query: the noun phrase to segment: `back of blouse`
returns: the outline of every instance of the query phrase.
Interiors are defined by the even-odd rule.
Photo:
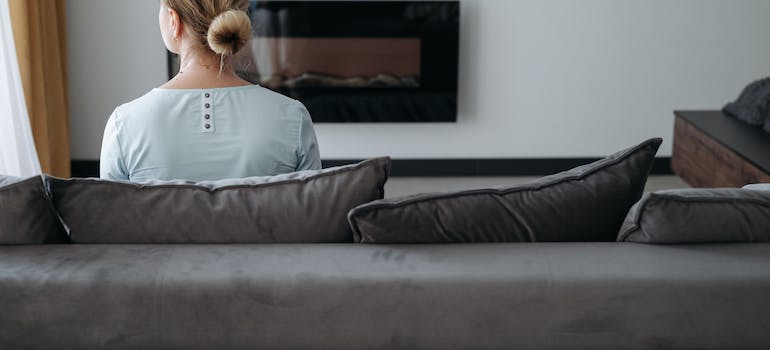
[[[302,170],[321,169],[321,164],[316,137],[310,117],[304,106],[299,102],[256,85],[236,87],[203,89],[155,89],[133,101],[117,107],[107,122],[102,145],[100,164],[101,178],[140,182],[179,179],[197,181],[256,176],[265,176]]]

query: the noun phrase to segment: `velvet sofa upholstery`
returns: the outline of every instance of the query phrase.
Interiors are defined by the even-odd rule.
[[[652,348],[715,349],[767,348],[770,338],[770,243],[681,245],[660,246],[631,243],[498,243],[429,245],[295,244],[256,245],[242,244],[124,244],[53,244],[0,247],[0,349],[301,349],[310,348],[353,349],[576,349],[647,349]]]

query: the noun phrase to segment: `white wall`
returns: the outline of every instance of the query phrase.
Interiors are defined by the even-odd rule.
[[[66,4],[68,49],[70,130],[72,159],[99,159],[103,131],[108,117],[116,106],[135,98],[164,82],[167,78],[166,53],[158,27],[158,17],[159,1],[95,0],[68,0]]]
[[[670,155],[674,109],[717,109],[736,96],[749,81],[770,75],[770,0],[462,0],[459,109],[458,123],[435,124],[316,124],[323,159],[360,158],[387,154],[397,158],[490,158],[599,157],[648,137],[661,136],[666,140],[658,155]],[[70,58],[72,153],[73,159],[98,159],[103,125],[113,108],[162,83],[166,76],[165,54],[157,27],[157,1],[92,0],[72,0],[67,2]]]

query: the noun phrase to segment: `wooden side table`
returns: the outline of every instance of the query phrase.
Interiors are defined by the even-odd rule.
[[[720,111],[675,111],[675,120],[672,161],[672,170],[692,187],[740,187],[749,183],[770,182],[770,134],[765,132],[759,127],[751,126],[726,116]]]

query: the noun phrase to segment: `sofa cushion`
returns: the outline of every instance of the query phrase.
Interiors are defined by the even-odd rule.
[[[352,210],[348,217],[356,240],[365,243],[432,243],[455,242],[535,242],[558,241],[613,241],[629,208],[640,198],[661,139],[655,138],[612,155],[596,162],[543,178],[530,183],[505,187],[487,188],[441,193],[432,193],[376,201],[359,206]]]
[[[9,176],[0,175],[0,244],[36,244],[61,242],[66,241],[66,235],[52,206],[40,175],[25,179]]]
[[[72,241],[78,243],[297,243],[352,242],[352,235],[346,221],[346,214],[353,207],[382,197],[390,166],[390,158],[378,158],[355,164],[314,171],[304,171],[274,176],[200,182],[174,181],[150,182],[144,184],[96,179],[69,179],[47,178],[51,188],[55,206],[70,229]]]
[[[629,212],[618,235],[617,241],[666,244],[681,243],[746,242],[770,242],[770,192],[742,189],[684,189],[659,191],[646,194]]]

